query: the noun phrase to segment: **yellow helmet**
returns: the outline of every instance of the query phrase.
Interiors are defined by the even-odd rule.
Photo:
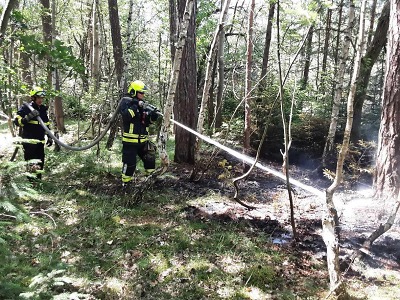
[[[34,87],[29,93],[30,96],[32,96],[45,97],[46,96],[46,92],[43,88],[39,87]]]
[[[136,81],[131,82],[128,88],[128,93],[132,96],[136,96],[136,94],[137,92],[142,93],[144,93],[149,90],[148,89],[145,84],[141,81],[140,80],[136,80]]]

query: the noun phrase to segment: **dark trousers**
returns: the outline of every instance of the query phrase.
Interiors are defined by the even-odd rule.
[[[40,162],[36,164],[39,168],[41,170],[43,170],[44,166],[45,157],[44,144],[42,143],[33,144],[27,143],[23,143],[24,153],[24,157],[25,161],[31,160],[32,159],[36,159],[40,160]],[[38,173],[37,176],[40,180],[41,176],[41,173]]]
[[[127,177],[132,177],[136,168],[137,162],[137,155],[143,162],[145,170],[155,170],[155,154],[149,153],[147,149],[146,143],[133,143],[123,142],[122,155],[123,168],[122,172],[123,178],[126,178],[126,181],[130,179]]]

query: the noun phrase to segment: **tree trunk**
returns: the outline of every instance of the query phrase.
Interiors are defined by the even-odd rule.
[[[33,84],[31,73],[29,67],[29,57],[27,53],[23,51],[21,51],[20,58],[20,64],[22,71],[22,82],[26,84],[30,87],[34,85]]]
[[[209,101],[210,95],[210,89],[212,81],[212,71],[216,58],[219,36],[224,25],[226,16],[226,13],[229,6],[230,0],[225,0],[225,3],[220,15],[219,22],[218,26],[214,34],[209,53],[208,58],[205,77],[205,81],[203,89],[202,98],[199,114],[197,125],[197,132],[202,134],[203,130],[204,123],[205,117],[205,109]],[[195,144],[195,159],[197,163],[199,159],[199,151],[201,143],[201,139],[197,138]],[[192,174],[192,177],[196,174]]]
[[[93,0],[92,9],[92,40],[91,44],[92,48],[91,51],[92,55],[91,60],[91,72],[95,95],[98,90],[98,86],[100,78],[100,47],[98,19],[98,0]]]
[[[118,6],[117,0],[108,0],[109,15],[113,48],[113,53],[118,86],[119,95],[122,95],[126,89],[126,81],[123,76],[124,64],[122,43],[121,36],[121,32],[119,19]],[[113,144],[120,120],[120,115],[115,120],[111,126],[110,131],[106,146],[107,150],[111,148]]]
[[[251,0],[249,7],[248,27],[247,34],[247,48],[246,59],[247,57],[246,66],[245,91],[244,100],[245,121],[244,128],[244,137],[243,146],[245,152],[249,152],[251,147],[250,143],[251,127],[251,104],[250,95],[252,86],[251,77],[252,66],[253,44],[253,28],[254,18],[255,0]]]
[[[174,119],[183,124],[193,129],[196,128],[197,116],[197,102],[196,57],[196,42],[195,33],[196,5],[194,4],[187,30],[187,41],[184,46],[182,56],[180,78],[179,76],[177,96],[174,105]],[[196,138],[191,133],[186,130],[176,126],[175,129],[175,150],[174,161],[180,163],[186,163],[193,164],[195,160],[194,156],[195,154],[194,146]],[[178,0],[178,6],[177,4],[179,18],[181,21],[184,17],[184,15],[186,0]]]
[[[214,125],[216,106],[216,97],[214,91],[215,84],[216,78],[218,61],[215,57],[213,64],[210,87],[209,92],[209,99],[207,107],[207,113],[208,111],[207,118],[207,130],[209,135],[212,135],[214,131]],[[218,50],[217,48],[217,52],[218,54]]]
[[[370,47],[371,40],[373,35],[373,29],[375,22],[376,10],[377,0],[373,0],[371,5],[370,14],[371,15],[370,20],[370,25],[368,30],[367,47]],[[388,0],[387,2],[389,2]],[[385,4],[386,6],[386,3]]]
[[[59,71],[55,67],[52,71],[52,80],[54,89],[58,95],[54,99],[54,112],[56,123],[57,128],[60,133],[65,133],[66,131],[64,120],[64,115],[63,104],[62,99],[60,95],[61,88]],[[55,21],[56,15],[56,1],[54,0],[52,2],[52,6],[51,10],[52,14],[51,21],[52,19],[51,31],[52,29],[52,36],[57,36]],[[59,145],[57,143],[55,147],[56,150],[60,150]],[[52,41],[53,44],[53,38]]]
[[[378,144],[378,151],[376,161],[376,170],[374,178],[374,185],[377,197],[386,198],[386,197],[396,199],[400,191],[400,122],[400,46],[400,0],[390,0],[390,14],[386,66],[386,73],[382,106],[382,110]]]
[[[387,1],[382,10],[373,39],[361,61],[360,78],[358,85],[354,103],[354,117],[351,138],[352,143],[357,143],[361,138],[361,131],[362,111],[372,69],[376,62],[381,52],[387,41],[387,33],[389,25],[389,20],[390,8],[389,1]]]
[[[109,16],[113,49],[113,53],[115,66],[115,71],[117,78],[118,85],[120,94],[123,94],[126,89],[126,84],[122,81],[124,65],[123,54],[122,42],[121,35],[121,30],[119,17],[118,6],[117,0],[108,0]]]
[[[280,28],[280,3],[278,0],[277,19],[277,52],[279,76],[279,92],[281,115],[282,125],[283,129],[284,143],[284,151],[282,153],[282,157],[283,161],[282,168],[284,173],[286,177],[286,184],[288,193],[290,209],[290,213],[292,230],[294,240],[297,240],[297,235],[295,223],[294,212],[294,207],[292,191],[289,174],[289,151],[291,144],[291,122],[293,114],[294,102],[295,89],[294,89],[289,120],[289,122],[286,122],[287,118],[286,117],[284,106],[284,88],[282,70],[281,58],[280,51],[281,47]]]
[[[218,76],[217,92],[215,112],[215,128],[220,129],[222,125],[222,113],[223,99],[223,95],[225,84],[224,85],[225,79],[225,74],[224,69],[225,65],[224,56],[224,50],[225,30],[224,26],[223,26],[219,35],[218,44],[217,60]],[[222,12],[226,0],[221,1],[221,10]]]
[[[18,0],[8,0],[3,7],[3,9],[0,20],[0,35],[3,36],[5,35],[6,30],[8,23],[9,18],[13,9],[17,6],[18,2]],[[3,40],[4,39],[0,39],[0,46]]]
[[[305,90],[307,86],[309,78],[309,71],[311,62],[312,42],[314,30],[314,26],[312,25],[309,31],[307,38],[306,48],[305,55],[305,62],[303,72],[303,76],[301,81],[301,85],[300,90]]]
[[[266,78],[265,78],[267,73],[268,67],[270,49],[272,34],[272,20],[274,15],[276,3],[275,1],[270,1],[270,4],[268,16],[268,20],[265,39],[263,55],[263,60],[261,69],[260,82],[260,86],[259,90],[262,91],[265,89]]]
[[[44,44],[48,46],[49,48],[52,44],[52,23],[50,5],[50,1],[48,0],[40,0],[41,3],[43,7],[42,16],[43,35],[44,39]],[[47,61],[47,83],[50,87],[52,84],[52,67],[51,58],[49,54],[46,55]]]
[[[333,154],[334,148],[334,144],[336,132],[339,113],[340,105],[341,97],[342,99],[344,77],[346,66],[349,50],[351,38],[351,29],[354,28],[354,22],[355,18],[354,16],[355,8],[353,0],[351,0],[350,4],[348,21],[348,25],[344,33],[344,41],[343,46],[340,57],[339,68],[336,77],[337,81],[335,89],[335,93],[332,106],[331,119],[330,125],[322,157],[322,164],[324,168],[327,164],[327,159]]]
[[[331,25],[332,14],[332,10],[328,8],[326,19],[325,34],[323,52],[322,65],[321,74],[321,78],[318,90],[319,90],[319,94],[324,95],[322,101],[323,99],[323,103],[324,107],[326,107],[328,102],[327,99],[328,94],[326,90],[326,84],[328,75],[327,70],[327,62],[329,49],[330,45]]]
[[[160,132],[159,147],[159,152],[161,164],[165,171],[169,164],[169,159],[168,154],[166,148],[166,143],[168,140],[168,136],[169,128],[171,123],[170,121],[174,104],[174,101],[178,84],[178,79],[181,72],[181,63],[183,55],[183,49],[186,43],[187,36],[188,32],[189,23],[192,18],[194,7],[194,0],[188,0],[186,3],[185,12],[184,10],[182,21],[179,25],[178,37],[176,45],[174,52],[175,53],[171,72],[170,81],[167,99],[165,104],[163,113],[164,117]],[[170,0],[170,8],[171,6],[171,1],[173,2],[175,0]]]
[[[347,102],[347,120],[342,145],[339,154],[337,162],[335,179],[331,186],[326,189],[326,209],[322,224],[323,226],[322,236],[327,248],[327,262],[330,281],[330,288],[331,292],[335,292],[339,299],[344,299],[348,296],[344,285],[341,280],[339,261],[339,222],[336,209],[333,200],[333,196],[337,188],[343,180],[343,169],[344,161],[348,151],[350,140],[350,136],[353,119],[353,105],[357,84],[357,80],[359,75],[360,63],[364,45],[365,12],[366,0],[363,0],[361,6],[359,31],[357,40],[356,53],[353,72],[351,80],[350,89]]]

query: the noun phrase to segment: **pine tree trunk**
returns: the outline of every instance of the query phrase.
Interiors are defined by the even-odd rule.
[[[314,28],[313,24],[310,28],[307,38],[306,48],[305,55],[305,62],[303,72],[303,76],[301,81],[301,85],[300,90],[305,90],[307,86],[309,78],[309,72],[311,61],[312,44],[314,29]]]
[[[161,162],[161,166],[166,170],[169,165],[169,159],[168,154],[166,148],[166,144],[168,140],[169,132],[171,121],[170,121],[174,104],[174,101],[178,84],[178,81],[181,70],[181,64],[184,45],[185,47],[188,31],[189,23],[192,18],[194,7],[194,0],[188,0],[186,3],[185,12],[184,10],[182,21],[179,26],[179,34],[174,52],[175,53],[171,72],[170,81],[167,99],[164,107],[163,116],[163,123],[161,127],[158,147]],[[171,6],[171,1],[173,2],[175,0],[170,0],[170,8]]]
[[[123,52],[120,25],[117,0],[108,0],[109,16],[110,23],[113,48],[113,53],[115,66],[115,70],[119,89],[119,95],[122,95],[126,89],[126,81],[123,76],[124,66]],[[106,144],[106,148],[109,149],[112,147],[118,128],[120,117],[116,118],[111,126],[109,136]]]
[[[174,111],[174,119],[190,128],[196,128],[198,107],[197,92],[197,83],[196,76],[197,72],[196,55],[196,42],[195,33],[196,27],[195,23],[196,15],[196,5],[194,4],[187,30],[187,40],[183,48],[180,77],[178,81],[178,89],[176,95],[175,102],[173,107]],[[195,153],[194,146],[196,138],[189,131],[177,126],[175,128],[175,148],[174,161],[180,163],[185,163],[194,164],[195,158],[194,159]],[[186,0],[178,0],[178,10],[179,18],[183,20],[185,8]]]
[[[381,119],[378,144],[378,152],[376,160],[376,170],[374,180],[374,184],[376,192],[376,196],[382,198],[392,198],[396,199],[400,191],[400,122],[400,47],[400,0],[392,0],[390,3],[390,15],[386,67],[386,75],[383,98]]]
[[[266,76],[268,68],[269,58],[270,49],[272,34],[272,20],[274,15],[276,3],[275,1],[270,1],[270,6],[268,16],[268,20],[265,39],[263,55],[263,59],[260,77],[260,86],[259,90],[262,91],[265,89]]]
[[[381,52],[387,41],[387,33],[389,25],[390,6],[388,0],[383,7],[373,39],[361,61],[360,78],[358,85],[354,103],[354,117],[351,138],[351,142],[355,144],[361,139],[361,132],[362,110],[366,95],[372,69],[376,62]]]

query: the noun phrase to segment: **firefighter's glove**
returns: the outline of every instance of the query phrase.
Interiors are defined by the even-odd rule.
[[[26,122],[24,123],[27,123],[33,119],[34,119],[39,116],[39,112],[36,110],[34,110],[32,111],[25,116],[23,120]]]
[[[51,147],[53,144],[53,139],[48,135],[47,134],[47,139],[46,146]]]
[[[158,110],[156,109],[150,112],[150,116],[152,121],[156,121],[158,119],[159,113],[158,115]]]

